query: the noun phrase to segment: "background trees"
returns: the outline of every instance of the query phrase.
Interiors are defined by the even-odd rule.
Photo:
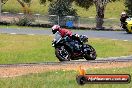
[[[67,19],[68,21],[68,19],[64,17],[66,16],[74,16],[74,18],[78,18],[77,17],[76,9],[73,9],[72,6],[72,1],[70,0],[55,0],[57,1],[52,1],[49,6],[48,13],[49,11],[49,15],[56,15],[60,17],[58,19],[61,26],[64,26],[66,22]],[[50,19],[52,23],[53,21],[53,20],[51,16]],[[55,22],[55,21],[54,19],[54,23],[57,23],[59,22]]]
[[[2,6],[9,0],[1,0]]]
[[[132,0],[126,0],[125,3],[126,9],[127,7],[126,11],[129,16],[132,16]]]
[[[51,2],[51,4],[49,6],[49,10],[48,11],[50,15],[57,15],[61,17],[62,16],[69,16],[67,15],[73,16],[77,16],[76,9],[73,9],[72,7],[72,3],[71,2],[73,1],[69,0],[58,0]]]
[[[113,2],[118,0],[49,0],[53,2],[55,2],[51,4],[49,8],[49,14],[53,13],[51,14],[56,15],[61,15],[59,14],[64,15],[77,15],[74,13],[76,13],[74,9],[71,8],[72,3],[75,2],[75,4],[86,9],[89,9],[90,6],[95,5],[96,7],[96,18],[95,16],[96,20],[96,29],[103,29],[103,24],[104,14],[106,6],[109,2]]]
[[[22,7],[23,8],[23,12],[26,14],[30,14],[30,10],[29,7],[30,9],[31,0],[17,0]]]
[[[76,4],[84,8],[88,9],[90,6],[95,5],[96,7],[96,29],[103,29],[103,25],[102,27],[103,24],[104,14],[106,6],[109,2],[118,1],[120,0],[74,0]]]
[[[107,4],[114,1],[122,1],[122,2],[126,1],[126,4],[125,2],[127,9],[128,13],[130,16],[132,12],[131,9],[132,11],[131,6],[132,6],[131,3],[132,1],[130,0],[64,0],[66,2],[69,4],[67,6],[65,2],[64,5],[66,5],[66,9],[69,9],[69,11],[67,10],[69,14],[67,14],[66,10],[63,10],[66,12],[61,11],[64,12],[60,14],[66,15],[71,15],[72,12],[73,15],[77,15],[75,14],[76,12],[76,10],[72,8],[72,7],[77,5],[86,9],[89,9],[89,7],[94,6],[96,7],[96,14],[94,10],[94,12],[96,15],[97,16],[93,15],[94,16],[95,16],[97,24],[96,23],[96,28],[98,29],[102,29],[103,21],[104,17]],[[47,12],[47,7],[45,7],[47,3],[48,2],[46,1],[50,1],[51,3],[50,5],[53,4],[51,5],[53,6],[49,6],[50,11],[49,9],[49,13],[50,15],[53,11],[54,10],[57,10],[55,11],[54,11],[54,15],[58,15],[57,12],[59,10],[55,9],[56,8],[57,8],[60,9],[57,6],[62,5],[60,6],[61,8],[63,4],[57,3],[54,2],[59,2],[63,1],[63,0],[16,0],[14,1],[18,1],[20,4],[21,2],[23,3],[19,5],[21,5],[25,13],[26,11],[24,10],[28,9],[31,10],[29,9],[33,10],[35,14],[35,12],[37,12],[42,14],[44,12],[42,11]],[[37,2],[39,1],[41,5],[39,6],[43,7],[40,9],[46,8],[46,10],[41,10],[41,12],[37,11],[34,11],[35,10],[31,8],[33,8],[36,7],[34,8],[38,7],[36,6],[33,7],[34,3],[34,1],[38,1]],[[7,2],[7,3],[8,6],[9,3],[10,2],[12,1],[13,0],[8,0],[9,1],[8,3],[6,0],[2,0],[2,6],[3,4]],[[118,17],[120,16],[117,16],[119,13],[120,15],[121,10],[122,10],[124,9],[120,9],[117,14],[115,13],[113,13],[117,15],[115,16]],[[18,8],[17,12],[21,12]],[[83,11],[80,13],[83,14]],[[55,6],[55,4],[59,4],[57,5]],[[6,6],[5,4],[4,8]],[[112,8],[112,7],[113,6],[109,7]],[[39,7],[37,8],[38,10],[39,8]],[[52,11],[51,8],[53,9]],[[55,8],[53,8],[54,6]],[[82,8],[81,10],[83,10]],[[72,4],[73,3],[75,4]],[[42,5],[43,4],[45,5]],[[62,11],[62,8],[61,9]],[[49,4],[49,2],[48,3]]]

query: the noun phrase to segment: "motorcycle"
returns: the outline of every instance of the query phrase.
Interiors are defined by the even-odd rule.
[[[132,18],[127,18],[124,24],[125,26],[125,31],[129,34],[131,34],[132,32]],[[122,25],[123,25],[123,24],[122,23]]]
[[[84,59],[89,60],[95,60],[97,56],[96,53],[95,49],[90,45],[85,43],[88,42],[88,37],[84,35],[80,35],[79,40],[80,38],[81,43],[75,39],[71,39],[69,36],[65,36],[65,37],[59,39],[52,42],[52,45],[55,49],[55,53],[56,57],[60,60],[58,61],[64,61],[77,60],[86,58]]]
[[[132,33],[132,18],[128,18],[127,20],[126,18],[126,28],[127,26],[126,32],[128,33]]]

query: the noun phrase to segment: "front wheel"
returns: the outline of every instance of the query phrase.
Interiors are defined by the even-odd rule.
[[[125,29],[128,34],[132,34],[131,33],[128,29],[127,27],[126,29]]]
[[[62,47],[58,47],[55,49],[55,53],[56,57],[60,60],[58,61],[70,61],[70,56],[71,56],[69,52],[68,53],[68,49],[67,51],[64,46],[60,46]]]
[[[87,44],[85,49],[87,49],[87,53],[86,51],[84,57],[86,60],[95,60],[97,56],[96,51],[92,46]]]

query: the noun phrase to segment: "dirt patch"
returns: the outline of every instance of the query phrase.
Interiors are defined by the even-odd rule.
[[[64,64],[56,65],[41,65],[25,66],[16,66],[4,67],[0,67],[0,78],[7,77],[13,77],[17,76],[26,75],[32,73],[40,73],[48,71],[63,70],[78,70],[78,67],[81,66],[85,69],[94,68],[98,69],[102,68],[106,69],[104,68],[118,68],[116,67],[120,68],[125,67],[129,67],[131,66],[132,68],[132,62],[112,62],[108,63],[95,63],[79,64],[66,64],[62,65]]]

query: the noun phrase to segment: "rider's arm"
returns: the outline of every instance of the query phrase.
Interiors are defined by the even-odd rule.
[[[61,37],[62,38],[60,33],[58,32],[56,32],[55,35],[54,41],[58,41]]]

